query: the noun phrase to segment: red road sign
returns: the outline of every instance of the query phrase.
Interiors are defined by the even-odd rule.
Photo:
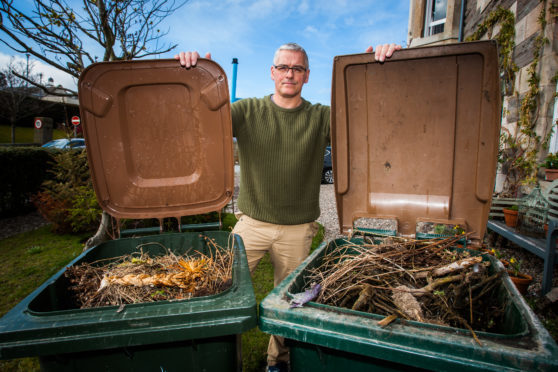
[[[71,119],[72,124],[75,126],[79,125],[80,123],[80,118],[77,116],[73,116]]]
[[[34,123],[35,128],[37,129],[41,129],[42,125],[42,121],[40,119],[36,119]]]

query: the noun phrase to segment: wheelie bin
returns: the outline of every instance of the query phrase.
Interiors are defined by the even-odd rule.
[[[500,102],[497,45],[490,41],[401,50],[384,63],[375,62],[371,53],[335,57],[332,88],[332,148],[335,190],[340,229],[347,237],[325,242],[260,303],[259,326],[263,332],[285,337],[290,349],[291,371],[381,370],[496,371],[558,370],[558,347],[506,275],[501,280],[498,296],[507,309],[498,333],[478,332],[478,343],[468,330],[409,320],[398,320],[384,327],[378,323],[385,317],[375,314],[311,302],[300,308],[290,306],[291,299],[308,287],[307,275],[311,269],[319,267],[325,255],[336,247],[358,243],[355,234],[374,230],[368,227],[375,220],[395,221],[395,229],[383,233],[417,238],[417,225],[422,222],[464,226],[470,233],[469,248],[479,247],[484,235],[495,181],[500,123]],[[493,259],[484,257],[491,260],[491,271],[504,270],[503,266]]]
[[[115,218],[118,228],[123,219],[176,219],[177,232],[116,239],[99,244],[77,257],[67,267],[112,259],[141,250],[153,257],[167,253],[214,255],[216,249],[233,249],[232,283],[229,288],[217,294],[187,299],[79,309],[69,298],[69,281],[61,270],[22,301],[0,320],[0,358],[7,359],[38,355],[43,371],[172,371],[241,370],[240,334],[256,326],[256,304],[242,239],[226,231],[182,232],[181,217],[221,210],[232,198],[234,186],[233,143],[227,82],[225,73],[216,62],[201,59],[195,68],[184,69],[174,60],[156,60],[98,63],[87,68],[79,79],[79,98],[89,164],[96,196],[103,210]],[[209,238],[214,244],[207,244]]]

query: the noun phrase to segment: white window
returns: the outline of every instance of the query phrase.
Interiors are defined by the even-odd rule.
[[[444,25],[446,21],[447,5],[447,0],[427,0],[426,3],[425,16],[425,20],[424,37],[430,36],[436,34],[444,32]]]

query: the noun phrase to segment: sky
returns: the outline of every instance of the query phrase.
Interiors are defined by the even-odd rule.
[[[274,53],[279,45],[289,42],[296,42],[305,48],[309,56],[310,66],[310,79],[303,89],[302,96],[312,103],[330,104],[331,79],[333,58],[338,55],[361,53],[369,46],[375,46],[382,43],[394,42],[406,46],[409,11],[409,0],[200,0],[191,0],[163,22],[160,29],[169,31],[162,42],[178,45],[176,49],[157,58],[171,58],[180,50],[197,50],[203,55],[210,51],[213,60],[220,64],[227,74],[231,88],[232,70],[232,58],[238,58],[238,65],[236,98],[261,97],[273,92],[273,82],[270,77],[270,70]],[[38,61],[32,61],[34,73],[42,72],[45,79],[52,77],[55,83],[74,89],[76,85],[72,78]],[[14,53],[0,43],[0,68],[4,67]],[[78,6],[80,1],[69,0]],[[32,0],[19,0],[28,3]]]

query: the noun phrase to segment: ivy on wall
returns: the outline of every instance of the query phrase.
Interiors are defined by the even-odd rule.
[[[499,161],[502,166],[501,168],[506,177],[504,183],[503,196],[518,197],[520,186],[526,184],[532,184],[537,182],[536,174],[538,169],[538,156],[540,149],[548,145],[550,134],[542,141],[540,136],[535,131],[538,115],[540,91],[539,87],[540,79],[538,72],[542,50],[548,39],[544,37],[544,29],[546,25],[546,15],[544,4],[537,20],[542,30],[534,41],[533,60],[527,70],[528,76],[527,80],[529,88],[520,101],[519,110],[519,118],[515,126],[512,130],[503,127],[500,139]],[[500,25],[500,29],[494,39],[498,41],[500,57],[499,64],[503,85],[502,94],[506,96],[514,95],[519,99],[519,95],[514,89],[515,74],[518,69],[513,60],[513,53],[515,46],[515,15],[510,11],[499,6],[480,24],[475,32],[467,39],[468,41],[479,40],[486,34],[492,31],[496,25]]]
[[[484,21],[477,26],[477,30],[465,40],[472,41],[480,40],[486,34],[492,39],[492,32],[495,26],[500,25],[500,29],[498,33],[494,38],[498,43],[499,49],[499,64],[505,88],[502,94],[507,95],[513,93],[513,85],[515,78],[515,74],[518,69],[513,59],[513,53],[515,46],[515,14],[509,10],[499,7],[490,13]]]

